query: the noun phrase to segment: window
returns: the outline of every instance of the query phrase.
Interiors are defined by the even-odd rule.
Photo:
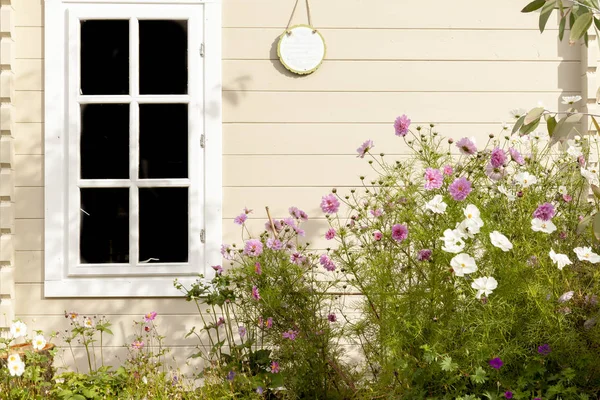
[[[220,4],[214,2],[137,4],[48,0],[46,6],[45,205],[45,293],[46,297],[151,296],[180,295],[173,287],[173,280],[193,281],[198,273],[211,276],[212,266],[220,262],[219,246],[221,237]]]

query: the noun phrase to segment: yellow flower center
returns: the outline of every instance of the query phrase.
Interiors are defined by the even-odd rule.
[[[472,218],[472,214],[468,214],[468,217],[469,219]]]
[[[542,228],[546,228],[546,224],[542,224]]]
[[[466,266],[464,263],[460,265],[463,267],[464,269]]]

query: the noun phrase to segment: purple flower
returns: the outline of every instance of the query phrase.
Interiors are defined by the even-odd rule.
[[[450,165],[446,165],[443,167],[443,171],[444,175],[445,175],[449,176],[453,174],[453,167]]]
[[[431,190],[440,188],[443,183],[443,176],[441,171],[437,169],[430,168],[426,168],[424,176],[425,180],[424,188],[427,190]]]
[[[273,320],[272,317],[268,317],[266,321],[265,326],[267,328],[271,328],[273,324]]]
[[[261,275],[262,274],[262,270],[261,265],[259,262],[256,262],[255,265],[255,272],[257,275]]]
[[[323,254],[322,256],[321,254],[319,261],[322,266],[328,271],[335,271],[336,267],[332,260],[325,254]]]
[[[333,323],[337,321],[337,318],[335,313],[331,313],[329,314],[328,315],[328,321]]]
[[[524,165],[525,163],[525,161],[521,154],[520,155],[519,151],[514,148],[509,148],[509,150],[508,150],[513,161],[514,161],[519,165]]]
[[[271,372],[274,373],[279,373],[280,369],[279,363],[275,361],[274,360],[271,364]]]
[[[236,217],[235,216],[234,223],[235,223],[239,225],[243,225],[244,223],[247,219],[247,214],[243,213],[244,214],[241,214]]]
[[[298,334],[298,331],[292,330],[288,330],[287,332],[283,332],[282,335],[283,338],[286,338],[292,341],[294,341],[296,338]]]
[[[217,322],[216,325],[218,327],[224,324],[225,322],[225,321],[224,317],[219,317]]]
[[[497,181],[501,180],[504,176],[506,172],[503,166],[498,167],[494,167],[491,162],[487,164],[485,171],[486,175],[491,179],[495,181]]]
[[[400,242],[404,241],[407,238],[408,234],[408,229],[405,225],[399,224],[395,224],[392,228],[392,237],[395,241]]]
[[[374,147],[374,144],[372,140],[366,140],[358,149],[357,147],[358,158],[364,158],[365,154],[371,149]]]
[[[395,135],[398,136],[404,137],[407,135],[411,122],[411,121],[407,116],[403,114],[402,116],[397,117],[394,123]]]
[[[292,264],[300,265],[305,262],[306,258],[306,257],[297,252],[294,252],[290,257],[290,262],[294,263]]]
[[[262,395],[264,392],[263,388],[259,386],[258,388],[257,386],[256,393]]]
[[[470,139],[465,137],[465,138],[460,139],[456,144],[462,154],[467,155],[472,155],[476,153],[477,149],[474,143]]]
[[[542,399],[537,397],[532,400],[540,400]]]
[[[459,177],[449,186],[448,190],[455,201],[463,201],[468,195],[472,190],[470,181],[463,177]]]
[[[373,234],[375,242],[376,241],[380,241],[382,239],[383,235],[380,231],[375,231]]]
[[[544,221],[548,221],[552,219],[555,215],[555,211],[554,206],[550,203],[547,202],[537,207],[533,214],[534,218],[536,218],[540,219]]]
[[[340,204],[338,200],[334,194],[330,194],[323,197],[320,205],[323,212],[327,214],[333,214],[337,212],[339,210]]]
[[[551,349],[549,345],[548,344],[545,344],[538,346],[538,353],[545,356],[551,353]]]
[[[336,233],[335,229],[331,228],[326,232],[325,237],[328,241],[329,240],[333,239],[335,237]]]
[[[497,147],[492,150],[491,155],[490,162],[493,167],[496,168],[503,166],[506,161],[506,156],[505,152],[501,149]]]
[[[269,249],[276,250],[280,250],[284,247],[283,246],[282,242],[278,239],[272,238],[268,238],[270,239],[267,239],[266,245]]]
[[[383,210],[381,209],[373,209],[375,210],[370,210],[371,215],[374,217],[379,217],[383,215]]]
[[[417,259],[419,261],[429,261],[431,258],[432,254],[432,250],[428,249],[423,249],[418,252]]]
[[[252,289],[252,296],[255,300],[259,301],[261,297],[260,296],[259,290],[257,286],[253,286]]]
[[[157,312],[153,311],[144,315],[144,321],[147,323],[152,321],[156,318],[157,314]]]
[[[240,337],[242,338],[246,335],[247,331],[247,330],[244,326],[240,326],[238,330]]]
[[[263,249],[263,245],[261,241],[256,239],[251,239],[246,242],[244,250],[244,254],[250,256],[255,257],[260,256],[261,253],[262,255]]]
[[[223,258],[229,260],[233,259],[233,251],[228,244],[223,244],[221,245],[221,249],[220,251]]]
[[[216,265],[211,267],[214,271],[215,270],[217,275],[221,275],[223,271],[223,269],[220,265]]]
[[[290,215],[294,216],[297,219],[304,220],[302,221],[306,221],[308,220],[308,216],[305,212],[301,210],[296,207],[290,207],[288,211],[289,211]]]
[[[506,391],[504,394],[505,398],[508,399],[512,399],[513,397],[513,393],[510,391]]]
[[[273,226],[274,226],[276,231],[279,232],[281,231],[283,227],[282,225],[282,221],[277,220],[273,220]],[[266,221],[265,224],[265,229],[270,232],[274,231],[273,230],[272,226],[270,221]]]
[[[572,200],[572,196],[568,195],[569,194],[565,194],[562,196],[564,201],[568,203],[569,202]]]
[[[227,380],[232,381],[234,380],[235,376],[236,375],[234,371],[230,371],[227,376]]]
[[[489,361],[489,364],[492,368],[497,369],[499,370],[503,365],[503,363],[501,359],[497,357]]]

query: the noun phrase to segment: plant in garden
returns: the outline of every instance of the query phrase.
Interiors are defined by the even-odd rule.
[[[201,279],[188,289],[176,281],[176,287],[183,291],[189,301],[195,301],[204,325],[200,330],[192,329],[189,335],[196,335],[202,345],[208,344],[208,351],[201,350],[191,357],[204,357],[207,366],[202,373],[206,384],[199,390],[207,397],[225,396],[235,392],[249,398],[277,394],[286,398],[342,398],[353,391],[353,378],[341,358],[341,348],[338,343],[343,332],[336,318],[338,274],[336,266],[325,253],[321,255],[308,251],[308,244],[301,244],[299,240],[304,234],[301,224],[309,219],[306,213],[295,207],[290,207],[288,217],[266,221],[264,232],[257,237],[251,236],[244,218],[237,217],[235,223],[241,222],[243,247],[222,245],[222,256],[231,263],[225,272],[220,266],[215,266],[216,274],[210,283],[203,283]],[[337,198],[323,198],[324,207],[335,210]],[[332,238],[337,234],[329,232],[327,237]],[[243,216],[252,212],[246,209]]]
[[[408,117],[402,117],[402,138],[411,155],[401,160],[387,162],[387,157],[359,149],[359,156],[370,157],[373,179],[361,178],[363,188],[342,196],[334,189],[321,203],[338,246],[327,258],[363,296],[362,319],[348,324],[354,340],[363,351],[370,380],[378,391],[400,398],[477,398],[482,397],[519,399],[594,396],[600,389],[600,338],[598,296],[600,289],[598,243],[585,219],[600,208],[599,198],[588,199],[590,184],[597,185],[598,173],[593,161],[598,159],[600,137],[580,134],[577,128],[581,115],[573,108],[564,115],[539,108],[515,112],[515,126],[497,139],[493,134],[482,147],[473,138],[445,139],[436,132],[435,127],[410,129]],[[544,117],[548,133],[535,131]]]

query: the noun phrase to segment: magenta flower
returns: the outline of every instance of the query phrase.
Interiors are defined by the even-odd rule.
[[[294,216],[297,219],[304,220],[302,221],[306,221],[308,220],[308,216],[305,212],[301,210],[296,207],[290,207],[288,211],[289,211],[290,215]]]
[[[256,239],[251,239],[246,242],[244,250],[244,254],[250,256],[255,257],[260,256],[261,253],[262,255],[263,249],[263,245],[261,241]]]
[[[143,341],[135,340],[131,345],[133,349],[140,350],[144,347],[144,343]]]
[[[272,361],[270,368],[272,373],[279,373],[280,371],[280,367],[278,362],[274,361]]]
[[[512,399],[513,397],[513,393],[510,391],[506,391],[504,394],[505,398],[508,399]]]
[[[581,167],[585,167],[586,163],[585,157],[582,155],[581,154],[578,158],[578,162]]]
[[[441,171],[437,169],[430,168],[426,168],[424,176],[425,180],[424,188],[427,190],[431,190],[440,188],[443,183],[443,176]]]
[[[572,201],[572,196],[568,195],[569,194],[565,194],[562,196],[564,201],[568,203],[568,202]]]
[[[261,265],[259,262],[256,262],[255,265],[255,272],[257,275],[261,275],[262,274],[262,270]]]
[[[534,218],[536,218],[540,219],[544,221],[548,221],[552,219],[555,215],[555,211],[554,206],[550,203],[547,202],[537,207],[533,214]]]
[[[217,321],[216,326],[218,327],[225,324],[225,320],[224,317],[219,317]]]
[[[333,272],[331,271],[335,271],[336,267],[332,260],[325,254],[323,254],[322,256],[321,254],[319,261],[322,266],[328,271]]]
[[[273,321],[272,317],[268,317],[266,321],[265,326],[267,328],[271,328],[273,325]]]
[[[282,242],[278,239],[272,238],[268,238],[266,244],[267,248],[274,250],[280,250],[284,247],[283,246]]]
[[[491,165],[495,168],[499,168],[503,166],[506,161],[506,153],[501,149],[497,147],[492,150],[491,155],[490,161]]]
[[[468,195],[472,190],[470,181],[463,177],[459,177],[448,188],[451,195],[455,201],[463,201]]]
[[[524,165],[525,163],[525,161],[521,154],[520,155],[519,151],[514,148],[509,148],[509,150],[508,150],[513,161],[514,161],[519,165]]]
[[[247,214],[243,213],[244,214],[241,214],[236,217],[235,216],[234,223],[235,223],[239,225],[243,225],[244,223],[247,219]]]
[[[252,289],[252,297],[257,301],[261,299],[258,287],[257,286],[253,286]]]
[[[419,261],[427,261],[431,260],[432,252],[432,250],[428,249],[423,249],[418,252],[417,259]]]
[[[456,144],[462,154],[467,155],[472,155],[476,153],[477,149],[475,145],[470,139],[465,137],[465,138],[460,139]]]
[[[300,265],[304,263],[306,259],[306,257],[297,252],[295,252],[291,254],[290,258],[290,262],[294,263],[292,264]]]
[[[538,346],[538,353],[545,356],[551,353],[551,349],[549,345],[548,344],[545,344]]]
[[[404,241],[407,238],[408,234],[408,229],[405,225],[399,224],[395,224],[392,228],[392,237],[395,241],[400,242]]]
[[[152,321],[156,318],[157,314],[157,312],[153,311],[148,313],[144,315],[144,321],[147,323]]]
[[[211,266],[212,269],[215,270],[217,275],[221,275],[223,271],[223,268],[219,265],[214,265],[216,266]]]
[[[403,114],[402,116],[397,117],[394,123],[395,135],[398,136],[404,137],[407,135],[411,122],[411,121],[407,116]]]
[[[327,195],[322,197],[322,200],[320,205],[323,212],[327,214],[333,214],[339,211],[340,203],[337,198],[334,194],[329,194]]]
[[[283,332],[282,335],[283,338],[286,338],[292,341],[294,341],[296,338],[298,334],[298,331],[292,330],[288,330],[287,332]]]
[[[329,240],[333,239],[336,235],[336,233],[335,229],[331,228],[326,232],[325,237],[328,241]]]
[[[374,144],[372,140],[366,140],[358,149],[357,147],[358,158],[364,158],[365,154],[371,149],[374,147]]]
[[[335,313],[331,313],[329,314],[328,315],[328,321],[332,323],[337,321],[337,317]]]
[[[489,365],[493,368],[496,369],[500,369],[503,365],[503,363],[501,359],[497,357],[489,361]]]
[[[383,235],[380,231],[375,231],[373,234],[375,242],[376,241],[380,241],[382,239]]]
[[[443,167],[443,171],[444,175],[445,175],[449,176],[453,174],[453,167],[450,165],[446,165]]]

